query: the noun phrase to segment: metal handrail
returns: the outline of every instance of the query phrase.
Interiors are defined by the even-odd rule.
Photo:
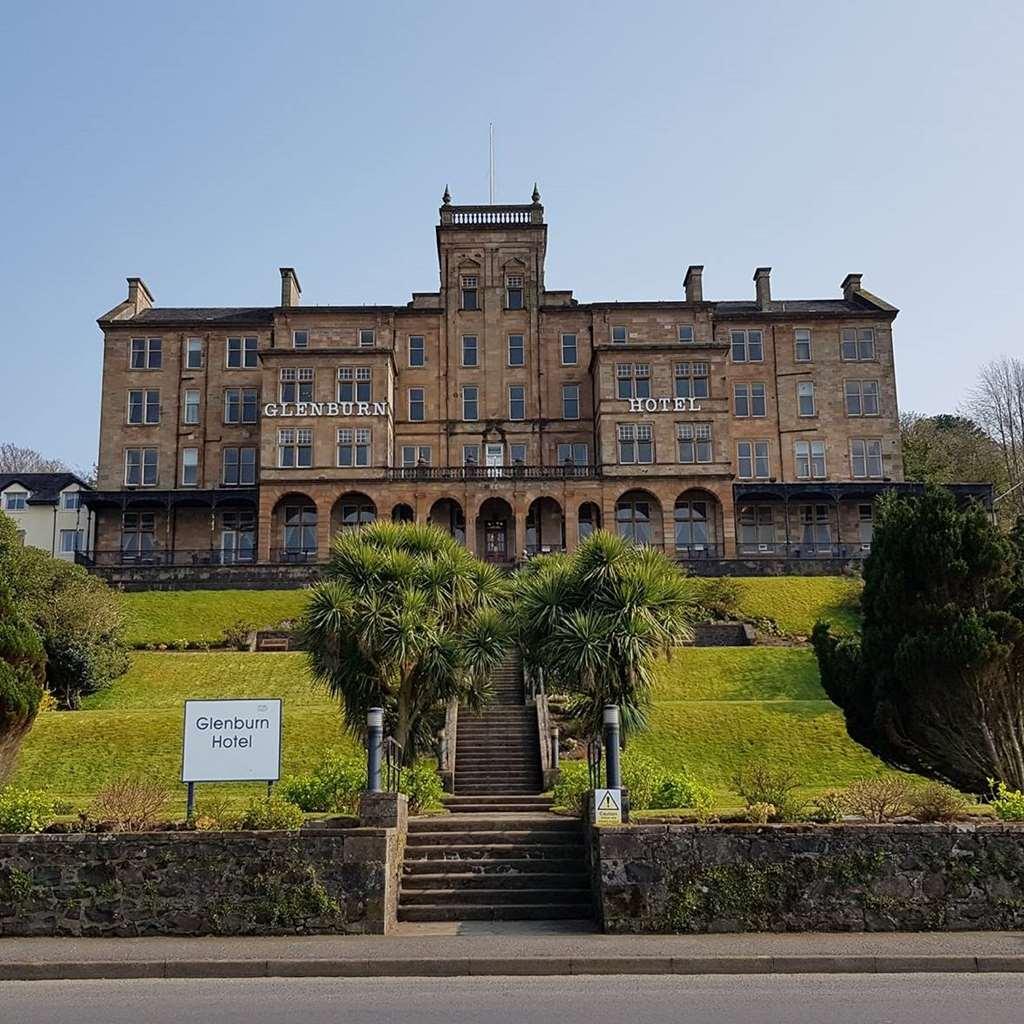
[[[383,740],[384,768],[384,787],[387,792],[398,793],[400,789],[403,757],[403,746],[392,737],[387,737]]]
[[[603,756],[603,745],[600,738],[595,738],[588,741],[587,748],[587,758],[590,788],[596,789],[601,787],[601,771]]]

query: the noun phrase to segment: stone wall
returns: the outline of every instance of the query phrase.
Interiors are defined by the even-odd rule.
[[[690,646],[703,647],[744,646],[753,645],[756,641],[756,630],[750,624],[738,622],[706,622],[693,625],[694,638]]]
[[[295,589],[314,583],[319,579],[321,566],[314,565],[257,565],[216,566],[88,566],[89,571],[103,579],[110,585],[126,591],[197,590],[215,590],[230,589],[255,590]]]
[[[189,832],[140,834],[0,835],[0,936],[256,935],[344,933],[383,933],[394,926],[403,837],[396,828],[357,828],[294,833],[215,833]]]
[[[764,931],[888,931],[1021,929],[1024,925],[1024,827],[1005,824],[897,825],[843,825],[829,826],[797,825],[757,826],[640,825],[592,829],[592,855],[595,894],[604,930],[613,933],[688,933]]]

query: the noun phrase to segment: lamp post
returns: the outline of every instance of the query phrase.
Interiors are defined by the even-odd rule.
[[[381,793],[381,761],[383,738],[383,708],[376,707],[369,709],[367,716],[367,790],[371,793]]]
[[[620,722],[619,709],[617,705],[605,705],[603,712],[604,735],[606,754],[606,787],[610,789],[621,789],[620,752]]]

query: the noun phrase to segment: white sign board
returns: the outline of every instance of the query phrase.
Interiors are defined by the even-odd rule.
[[[281,699],[253,699],[249,700],[189,700],[185,702],[182,782],[246,781],[277,781],[280,777],[282,703]]]
[[[595,789],[594,794],[594,823],[599,824],[622,824],[622,790],[617,789]]]

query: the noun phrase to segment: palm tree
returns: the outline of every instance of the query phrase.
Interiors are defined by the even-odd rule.
[[[695,599],[683,573],[660,552],[633,544],[607,532],[597,532],[583,542],[573,555],[538,558],[521,570],[516,580],[518,634],[525,662],[535,669],[542,668],[550,686],[570,694],[569,709],[589,735],[599,735],[604,704],[619,705],[624,735],[645,728],[654,657],[692,638],[689,622]]]
[[[406,764],[431,745],[445,704],[454,699],[475,704],[485,699],[490,672],[501,660],[509,638],[507,622],[508,583],[501,573],[477,560],[450,536],[436,527],[380,522],[336,536],[322,582],[314,586],[298,628],[314,678],[340,700],[347,728],[361,736],[369,707],[383,706],[387,728],[402,747]]]

